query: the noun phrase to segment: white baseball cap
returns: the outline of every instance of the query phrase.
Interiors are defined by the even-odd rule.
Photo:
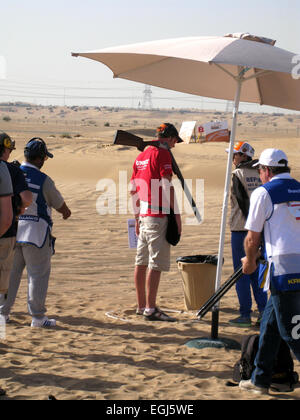
[[[241,153],[245,154],[250,157],[253,158],[255,151],[253,147],[248,143],[246,142],[240,141],[234,144],[233,154],[237,153]],[[226,149],[226,152],[229,152],[229,149]]]
[[[265,149],[261,154],[259,160],[256,164],[252,166],[255,167],[259,165],[271,167],[286,167],[288,162],[288,159],[285,153],[282,150],[270,148],[269,149]],[[280,162],[284,160],[286,162]]]

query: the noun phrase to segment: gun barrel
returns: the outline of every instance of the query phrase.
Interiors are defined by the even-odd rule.
[[[200,309],[197,314],[197,317],[200,319],[206,315],[209,310],[213,308],[218,301],[223,297],[238,280],[242,277],[243,273],[243,269],[242,264],[229,278],[207,301]],[[267,261],[262,258],[262,257],[257,260],[258,265],[259,264],[267,265]]]
[[[227,292],[239,279],[243,274],[242,267],[241,265],[230,277],[208,300],[200,309],[197,314],[197,316],[199,319],[205,316],[209,311]]]
[[[169,150],[172,161],[172,167],[173,171],[177,176],[181,183],[182,187],[189,202],[192,208],[193,212],[199,223],[203,222],[202,221],[202,218],[194,200],[190,191],[189,190],[187,185],[178,166],[174,157],[170,149]]]

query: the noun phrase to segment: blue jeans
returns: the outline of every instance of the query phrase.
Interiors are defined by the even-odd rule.
[[[242,317],[249,318],[251,314],[252,302],[251,291],[251,287],[252,287],[254,298],[257,304],[258,309],[261,314],[263,312],[267,303],[267,293],[260,288],[258,284],[258,268],[253,274],[249,275],[244,275],[237,281],[236,286],[236,291],[238,296],[240,307],[240,313]],[[245,255],[244,246],[244,242],[247,232],[242,232],[231,232],[231,238],[232,254],[234,270],[237,270],[241,265],[241,260]]]
[[[272,373],[273,368],[277,355],[280,346],[281,338],[288,344],[298,361],[300,361],[300,328],[299,324],[300,320],[300,291],[286,292],[279,292],[271,289],[271,295],[265,309],[261,323],[260,332],[259,348],[255,360],[255,368],[251,380],[256,386],[265,387],[269,387],[271,383]]]

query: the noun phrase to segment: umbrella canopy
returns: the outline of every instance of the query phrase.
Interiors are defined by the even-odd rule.
[[[241,66],[248,71],[243,75],[243,88],[241,92],[240,101],[256,103],[296,110],[300,110],[300,81],[292,78],[293,62],[294,53],[273,46],[269,44],[225,36],[226,37],[191,37],[141,43],[118,47],[108,48],[96,51],[77,53],[73,53],[73,56],[81,56],[101,62],[110,68],[116,78],[121,78],[190,94],[228,100],[233,100],[236,90],[236,79],[239,75]]]

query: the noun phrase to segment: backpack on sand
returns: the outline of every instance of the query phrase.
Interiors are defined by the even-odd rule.
[[[297,373],[294,370],[294,363],[288,345],[282,340],[274,368],[271,387],[273,390],[282,392],[291,391],[295,388],[292,386],[297,383],[299,378]],[[255,366],[254,365],[256,354],[258,350],[259,338],[258,334],[245,336],[242,341],[241,352],[241,356],[238,362],[234,365],[233,376],[233,381],[238,382],[250,379]]]

